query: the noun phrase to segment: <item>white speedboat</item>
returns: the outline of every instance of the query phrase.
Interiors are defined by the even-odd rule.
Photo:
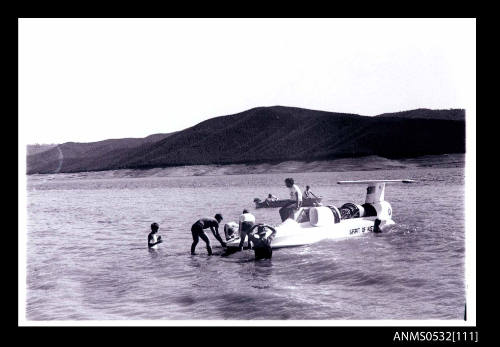
[[[273,227],[277,230],[272,245],[273,249],[278,248],[308,245],[326,239],[332,239],[343,238],[361,235],[370,232],[386,231],[396,223],[392,220],[393,212],[390,203],[384,200],[385,187],[386,183],[411,183],[416,181],[406,179],[404,180],[377,180],[355,181],[339,181],[338,184],[362,184],[367,185],[367,191],[365,203],[361,205],[350,203],[345,204],[339,208],[331,206],[304,207],[295,212],[294,216]],[[238,247],[240,240],[239,236],[227,240],[227,247]],[[237,229],[234,234],[238,235]]]

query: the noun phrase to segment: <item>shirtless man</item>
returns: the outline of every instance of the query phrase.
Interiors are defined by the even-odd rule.
[[[218,230],[219,224],[223,219],[222,214],[216,214],[213,218],[209,217],[205,217],[200,219],[192,225],[191,232],[192,232],[193,242],[191,248],[191,254],[195,256],[195,250],[196,246],[199,241],[200,237],[206,244],[208,255],[212,255],[212,249],[207,235],[205,234],[204,229],[210,228],[215,238],[220,242],[223,247],[226,247],[226,243],[222,239],[220,235]]]

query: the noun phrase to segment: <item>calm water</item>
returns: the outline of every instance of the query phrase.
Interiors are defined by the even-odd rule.
[[[337,180],[414,178],[420,181],[416,185],[401,184],[388,185],[385,199],[391,202],[397,227],[388,233],[364,235],[356,238],[325,241],[309,246],[276,250],[272,259],[255,262],[251,251],[244,251],[228,257],[207,256],[203,242],[198,245],[196,257],[189,254],[191,239],[190,226],[199,217],[223,213],[225,223],[236,219],[243,208],[251,208],[258,221],[276,224],[280,221],[277,209],[255,209],[252,202],[255,197],[263,198],[270,192],[283,197],[288,194],[282,180],[292,174],[281,173],[250,175],[127,178],[93,175],[37,175],[28,177],[27,316],[28,320],[152,319],[463,319],[465,296],[464,271],[464,168],[416,168],[406,170],[294,173],[293,177],[301,187],[310,184],[313,192],[324,195],[324,202],[340,206],[346,202],[364,202],[365,187],[336,185]],[[156,252],[148,250],[146,243],[151,222],[158,222],[164,242]],[[213,245],[220,246],[210,234]],[[216,254],[221,254],[221,248],[214,248]]]

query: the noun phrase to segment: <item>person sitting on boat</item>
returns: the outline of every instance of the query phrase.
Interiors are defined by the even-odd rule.
[[[317,196],[311,191],[310,190],[310,186],[308,185],[307,184],[306,189],[304,192],[304,198],[317,198]]]
[[[254,246],[253,247],[255,254],[255,260],[266,259],[272,259],[272,250],[271,243],[275,236],[276,230],[272,227],[268,225],[260,223],[253,226],[250,230],[248,234],[249,238],[252,242]],[[267,228],[271,230],[271,234],[268,236],[266,236],[267,232]]]
[[[152,248],[155,249],[157,248],[156,245],[163,242],[162,241],[161,236],[157,234],[159,227],[160,226],[156,223],[152,223],[151,226],[151,231],[148,235],[148,248]]]
[[[294,212],[300,208],[302,204],[302,193],[299,188],[295,183],[293,178],[286,178],[285,183],[286,187],[290,189],[290,200],[293,202],[281,208],[279,211],[282,221],[284,221],[292,216]]]
[[[265,201],[267,202],[271,202],[279,200],[278,199],[277,197],[270,193],[269,192],[268,196]]]
[[[251,228],[252,228],[255,223],[255,216],[252,214],[246,209],[245,208],[239,218],[239,225],[240,237],[239,250],[242,250],[247,234]],[[246,248],[247,249],[251,249],[250,239],[249,241],[248,239],[248,244]]]
[[[226,247],[226,243],[224,242],[219,234],[218,228],[220,223],[223,219],[222,214],[216,214],[213,218],[209,217],[205,217],[200,219],[192,225],[191,229],[193,240],[191,248],[191,254],[195,256],[195,249],[200,237],[206,243],[206,247],[209,255],[212,255],[212,251],[210,241],[204,231],[204,229],[210,228],[210,229],[217,240],[221,243],[222,247]]]

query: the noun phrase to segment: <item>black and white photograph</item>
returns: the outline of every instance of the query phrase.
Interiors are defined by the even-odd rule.
[[[19,216],[18,310],[20,326],[96,325],[221,326],[474,326],[476,322],[476,147],[476,18],[18,18]]]

